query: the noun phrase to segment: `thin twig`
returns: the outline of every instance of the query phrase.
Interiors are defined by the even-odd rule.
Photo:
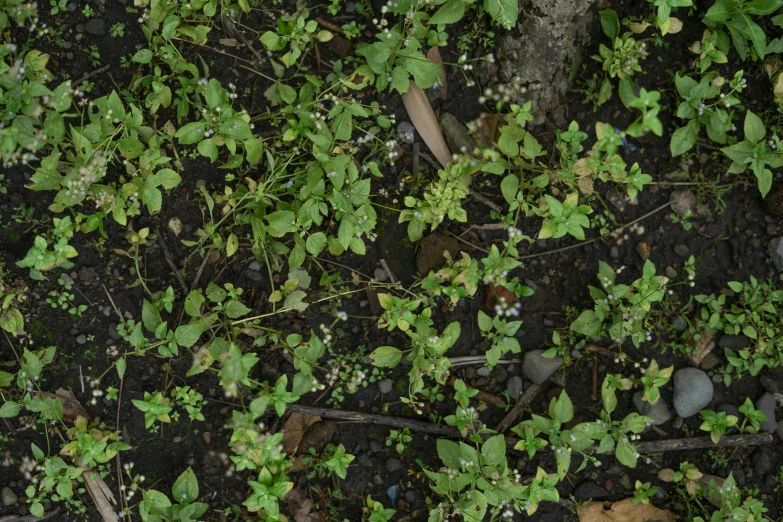
[[[725,435],[719,439],[718,443],[713,442],[710,437],[698,437],[657,441],[639,442],[635,444],[637,452],[641,454],[671,451],[683,451],[699,449],[732,446],[753,446],[771,444],[774,440],[772,434],[766,433],[759,434],[745,434]]]
[[[71,84],[77,86],[83,82],[107,70],[112,66],[106,65],[102,67],[91,72],[85,74],[77,81]]]
[[[345,33],[343,29],[339,26],[323,19],[324,18],[317,17],[316,22],[323,27],[339,34],[344,35]]]
[[[379,261],[384,271],[385,271],[389,278],[392,283],[396,283],[397,281],[394,275],[390,269],[385,259],[381,258]]]
[[[482,355],[478,356],[466,356],[454,357],[448,358],[452,367],[476,365],[482,365],[486,363],[486,355]],[[516,359],[510,360],[498,360],[495,364],[515,364],[521,362],[520,360]]]
[[[493,202],[476,191],[469,188],[469,192],[471,196],[485,205],[491,209],[497,212],[502,212],[502,208],[498,205]]]
[[[542,386],[539,384],[532,384],[518,400],[514,407],[510,410],[497,426],[495,430],[499,433],[502,433],[509,429],[519,418],[535,397]]]
[[[521,256],[517,259],[526,259],[548,255],[565,251],[584,246],[617,234],[622,230],[639,222],[657,213],[671,205],[671,201],[667,203],[620,227],[608,233],[592,239],[580,242],[576,244],[548,251]]]
[[[189,291],[187,285],[184,280],[184,279],[177,268],[174,262],[170,252],[163,238],[163,236],[160,230],[158,230],[158,242],[163,250],[164,256],[167,262],[174,273],[184,292],[188,295]]]
[[[58,507],[53,510],[42,517],[37,517],[33,515],[18,516],[12,515],[8,516],[0,517],[0,522],[39,522],[50,518],[56,515],[60,512],[60,507]]]
[[[489,250],[485,249],[474,244],[466,240],[461,237],[454,234],[449,231],[446,232],[450,235],[450,236],[467,245],[473,248],[474,249],[481,251],[487,254],[491,253],[490,252]]]

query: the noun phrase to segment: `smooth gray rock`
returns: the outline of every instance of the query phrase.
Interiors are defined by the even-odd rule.
[[[513,400],[517,399],[523,390],[523,380],[518,376],[512,376],[507,382],[507,390],[511,399]]]
[[[768,253],[776,267],[778,271],[783,271],[783,236],[779,236],[769,241],[768,248]]]
[[[547,358],[542,357],[544,350],[535,350],[525,353],[522,364],[522,371],[528,379],[537,384],[541,384],[557,371],[564,361],[561,357]]]
[[[673,380],[674,382],[674,407],[677,413],[681,417],[686,418],[696,414],[702,409],[709,404],[712,399],[714,389],[712,381],[704,371],[694,368],[683,368],[675,372]]]
[[[77,344],[82,345],[86,344],[87,340],[86,336],[83,334],[81,334],[77,336],[75,340]]]
[[[84,29],[87,33],[97,36],[102,36],[106,34],[106,25],[104,20],[100,18],[95,18],[90,20],[85,24]]]
[[[777,430],[776,409],[776,402],[774,396],[769,393],[764,393],[756,402],[756,409],[763,412],[767,416],[767,420],[759,425],[762,432],[773,433]]]
[[[17,502],[18,498],[14,491],[9,487],[5,486],[0,491],[0,498],[2,501],[3,505],[8,506],[15,504]]]
[[[486,367],[481,367],[477,370],[476,374],[482,377],[487,377],[491,374],[490,370]]]
[[[440,125],[446,142],[452,154],[458,154],[462,152],[471,153],[476,146],[476,142],[468,132],[466,126],[462,123],[452,114],[446,113],[440,118]]]
[[[680,256],[683,257],[688,257],[690,253],[689,249],[686,245],[682,244],[677,244],[674,248],[674,252]]]
[[[640,391],[633,395],[633,402],[636,409],[641,415],[653,418],[653,425],[661,425],[667,422],[671,419],[672,415],[666,403],[661,396],[656,403],[652,405],[642,400],[643,393]]]
[[[387,394],[391,392],[393,388],[393,382],[389,379],[383,379],[378,383],[379,391],[384,394]]]
[[[399,459],[393,458],[388,458],[385,464],[386,470],[391,473],[395,472],[403,468],[403,464]]]

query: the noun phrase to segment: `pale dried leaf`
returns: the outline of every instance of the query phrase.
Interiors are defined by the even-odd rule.
[[[659,470],[658,475],[659,479],[665,482],[672,482],[674,478],[675,471],[670,468],[666,468]]]
[[[668,30],[668,34],[673,34],[678,33],[682,30],[683,24],[681,20],[675,17],[670,17],[670,24]]]
[[[675,518],[672,512],[668,510],[662,510],[650,504],[632,504],[628,498],[605,506],[605,502],[595,501],[591,502],[579,508],[577,512],[580,522],[675,522]]]
[[[169,229],[178,237],[181,233],[183,228],[183,224],[180,218],[176,217],[173,217],[169,220],[168,225]]]
[[[692,365],[698,368],[702,361],[708,354],[712,352],[716,345],[713,334],[705,331],[701,335],[699,340],[695,344],[695,350],[687,356]]]
[[[424,92],[412,81],[407,92],[402,95],[403,102],[410,119],[416,129],[441,165],[445,168],[451,161],[451,154],[447,146],[436,117],[428,100]]]
[[[120,522],[115,509],[111,506],[117,503],[114,495],[98,473],[86,469],[82,476],[84,481],[85,486],[94,502],[96,507],[103,518],[104,522]]]
[[[284,436],[282,442],[284,452],[290,455],[294,454],[307,428],[316,423],[322,421],[321,417],[305,414],[292,413],[284,426]]]
[[[426,55],[427,59],[433,62],[439,63],[441,64],[440,71],[440,80],[437,82],[439,86],[441,99],[446,100],[448,96],[447,81],[446,71],[442,63],[442,58],[438,46],[432,46],[428,51]]]
[[[235,47],[238,45],[238,41],[234,38],[221,38],[219,41],[220,44],[227,47]]]
[[[63,420],[67,422],[72,422],[79,416],[89,419],[89,415],[79,402],[71,391],[60,388],[55,393],[41,392],[38,395],[43,398],[51,398],[59,400],[63,407]]]
[[[315,512],[311,513],[314,503],[312,499],[308,498],[305,491],[298,487],[294,487],[287,495],[285,499],[293,518],[294,522],[319,522],[323,521],[323,516],[321,512]]]

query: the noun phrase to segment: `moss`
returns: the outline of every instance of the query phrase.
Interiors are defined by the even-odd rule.
[[[10,226],[3,227],[3,236],[11,243],[16,243],[20,241],[21,235]]]
[[[28,330],[31,335],[35,338],[44,341],[50,341],[53,337],[53,332],[44,325],[42,321],[38,320],[35,320],[28,324]]]

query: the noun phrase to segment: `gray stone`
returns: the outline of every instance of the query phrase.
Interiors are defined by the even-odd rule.
[[[679,189],[673,191],[670,196],[671,208],[673,212],[680,216],[684,215],[688,211],[692,211],[697,202],[696,197],[690,189]]]
[[[681,316],[677,316],[672,322],[672,327],[675,331],[682,332],[686,330],[688,326],[687,320]]]
[[[414,502],[416,498],[416,494],[414,490],[407,490],[405,496],[405,500],[410,503]]]
[[[664,271],[664,275],[670,279],[675,279],[677,276],[677,271],[672,267],[671,266],[667,266]]]
[[[511,399],[513,400],[517,399],[523,390],[523,382],[520,376],[512,376],[507,382],[507,390]]]
[[[741,418],[741,414],[736,406],[729,404],[720,404],[716,410],[718,412],[723,412],[727,414],[727,415],[731,415],[737,417],[738,419]]]
[[[688,257],[690,252],[688,247],[686,245],[682,244],[677,244],[674,248],[674,252],[678,255],[682,257]]]
[[[375,474],[373,477],[373,483],[376,485],[380,486],[384,484],[383,478],[378,474]]]
[[[257,260],[252,260],[248,265],[248,270],[255,271],[260,271],[262,267],[263,266],[261,262]]]
[[[765,393],[756,401],[756,409],[763,412],[767,416],[767,420],[760,425],[760,430],[769,433],[773,433],[777,430],[776,411],[776,402],[774,396],[769,393]]]
[[[743,335],[722,335],[718,341],[718,346],[721,348],[729,348],[735,350],[747,348],[750,344],[750,339]]]
[[[564,127],[567,123],[563,115],[553,109],[561,105],[568,89],[568,80],[571,63],[579,63],[579,56],[585,42],[593,18],[591,9],[596,0],[531,0],[526,2],[516,29],[507,32],[497,40],[498,66],[498,75],[510,90],[514,87],[526,88],[527,92],[519,92],[517,102],[521,102],[521,98],[532,101],[536,125],[547,121],[549,110],[554,113],[555,125]]]
[[[391,392],[393,388],[393,382],[389,379],[383,379],[378,383],[379,391],[384,394],[387,394]]]
[[[641,415],[649,417],[653,420],[653,425],[661,425],[667,422],[671,419],[672,415],[667,405],[662,397],[659,397],[658,401],[652,405],[642,400],[643,393],[641,391],[634,394],[633,399],[634,406]]]
[[[403,464],[399,459],[393,458],[388,458],[385,464],[386,470],[390,473],[395,472],[403,468]]]
[[[620,256],[618,247],[614,246],[612,246],[610,250],[610,257],[614,258],[615,259],[619,258]]]
[[[574,498],[578,501],[591,500],[603,500],[609,497],[608,491],[594,482],[589,481],[581,484],[574,490]]]
[[[102,36],[106,34],[106,25],[104,20],[100,18],[95,18],[88,21],[85,25],[85,32],[97,36]]]
[[[60,275],[60,279],[62,279],[65,284],[68,284],[73,285],[74,281],[71,277],[71,276],[64,272]]]
[[[117,330],[117,326],[119,326],[115,323],[110,323],[108,333],[110,338],[116,340],[122,339],[121,338],[121,337]]]
[[[752,454],[751,460],[753,467],[754,477],[760,479],[772,470],[772,464],[770,456],[765,448],[759,448]]]
[[[696,414],[711,402],[714,390],[713,383],[705,372],[695,368],[684,368],[675,372],[673,380],[674,382],[674,407],[677,413],[681,417],[686,418]]]
[[[446,142],[450,150],[453,154],[457,154],[463,152],[471,153],[476,146],[475,140],[468,133],[466,126],[459,121],[456,117],[451,114],[447,113],[440,118],[440,125]]]
[[[2,501],[3,505],[8,506],[15,504],[17,502],[18,498],[14,491],[9,487],[5,486],[0,491],[0,498]]]
[[[487,377],[489,376],[491,372],[488,368],[484,366],[479,368],[476,373],[480,376],[483,377]]]
[[[768,248],[768,253],[776,267],[778,271],[783,271],[783,236],[779,236],[769,241]]]
[[[550,376],[556,372],[563,362],[562,357],[546,358],[542,357],[544,350],[535,350],[525,353],[522,364],[522,371],[528,379],[537,384],[541,384],[547,380]]]
[[[380,282],[385,282],[388,278],[388,276],[387,271],[380,267],[375,269],[373,274],[375,279],[376,279]]]
[[[415,127],[411,123],[406,121],[401,121],[397,126],[397,134],[402,142],[408,144],[413,144],[415,140],[415,134],[416,136]]]
[[[81,334],[77,336],[75,340],[77,344],[82,345],[84,345],[87,341],[87,339],[85,335],[83,334]]]
[[[78,6],[77,5],[75,2],[71,2],[67,4],[67,9],[71,12],[75,12]]]

